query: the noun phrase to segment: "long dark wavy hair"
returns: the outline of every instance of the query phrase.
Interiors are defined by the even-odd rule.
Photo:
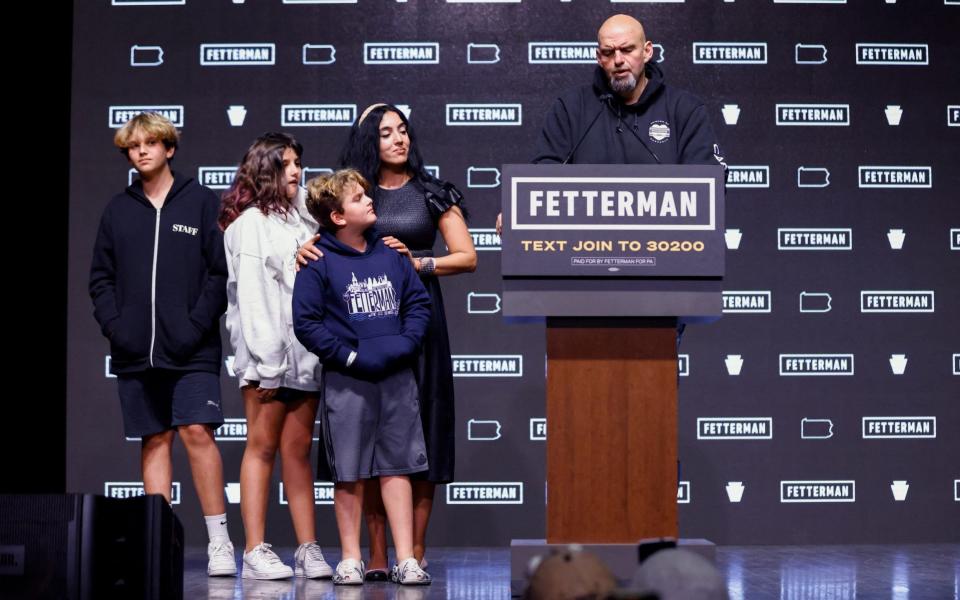
[[[370,110],[362,120],[358,120],[352,127],[347,141],[340,154],[339,161],[339,168],[353,168],[359,171],[374,188],[379,181],[379,171],[381,166],[379,145],[380,141],[379,127],[384,114],[391,111],[397,114],[405,126],[409,140],[409,149],[407,159],[407,168],[415,184],[422,188],[421,182],[434,179],[424,170],[424,163],[418,147],[415,133],[410,123],[402,111],[392,104],[383,104]]]
[[[225,230],[247,208],[252,205],[257,206],[265,216],[271,212],[286,213],[292,206],[291,200],[285,195],[286,182],[284,177],[283,154],[287,148],[293,149],[298,158],[302,157],[303,146],[290,135],[278,132],[268,132],[257,138],[245,153],[232,184],[222,197],[221,209],[218,220],[221,229]]]

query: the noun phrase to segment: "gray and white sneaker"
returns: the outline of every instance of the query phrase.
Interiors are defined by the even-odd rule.
[[[235,557],[233,544],[229,541],[222,543],[209,542],[208,546],[208,563],[207,572],[208,576],[235,576],[237,573],[237,567]]]
[[[301,544],[296,550],[294,556],[294,572],[295,576],[313,579],[322,578],[331,578],[333,574],[333,570],[325,560],[320,547],[316,542]]]
[[[285,579],[293,576],[293,570],[282,562],[278,556],[270,549],[272,545],[265,543],[261,543],[253,548],[250,552],[244,552],[242,578],[249,579]]]
[[[409,557],[393,567],[391,577],[392,581],[401,585],[429,585],[431,582],[431,576],[425,571],[421,567],[417,560],[413,557]]]
[[[355,559],[344,559],[339,562],[336,568],[336,572],[333,576],[333,583],[337,585],[362,585],[364,580],[364,563]]]

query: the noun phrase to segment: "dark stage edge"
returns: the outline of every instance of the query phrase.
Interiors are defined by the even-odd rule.
[[[803,599],[808,598],[839,600],[875,598],[902,600],[960,600],[960,548],[959,544],[888,545],[776,546],[717,546],[716,565],[724,575],[731,600]],[[405,588],[387,583],[366,585],[356,588],[335,587],[328,581],[298,579],[276,582],[206,577],[206,548],[189,548],[186,553],[184,598],[228,600],[255,599],[342,599],[415,600],[423,598],[471,599],[510,598],[510,549],[506,547],[480,548],[436,548],[428,550],[429,570],[435,582],[427,588]],[[276,549],[283,560],[291,563],[294,547]],[[339,554],[333,547],[323,549],[332,566]]]

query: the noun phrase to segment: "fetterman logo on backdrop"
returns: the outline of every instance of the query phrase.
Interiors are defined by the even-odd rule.
[[[521,377],[523,373],[523,355],[452,355],[453,377]]]
[[[315,505],[333,505],[334,501],[334,484],[329,482],[314,482],[313,488]],[[279,482],[279,505],[288,505],[288,500],[285,494],[283,482]]]
[[[274,65],[276,51],[274,43],[263,43],[247,44],[237,43],[223,44],[205,43],[200,45],[200,65],[205,66],[243,66]]]
[[[597,41],[588,41],[586,42],[528,42],[528,63],[533,64],[594,64],[596,60]]]
[[[104,496],[111,498],[131,498],[145,495],[144,485],[143,482],[104,482]],[[181,498],[181,482],[173,481],[171,491],[171,504],[180,504]]]
[[[728,169],[726,175],[726,186],[730,188],[770,188],[769,165],[752,165],[748,166],[732,165],[728,165]]]
[[[747,417],[733,418],[719,417],[715,418],[703,417],[697,419],[697,440],[763,440],[772,439],[772,417]]]
[[[364,64],[375,65],[422,64],[439,64],[439,42],[373,42],[364,44]]]
[[[357,109],[356,104],[292,104],[281,106],[281,126],[352,126],[355,119]]]
[[[772,305],[771,295],[771,291],[767,290],[758,290],[756,291],[723,291],[722,296],[723,306],[722,313],[770,313]]]
[[[852,250],[852,229],[848,228],[778,228],[778,250],[804,250],[819,251]]]
[[[862,439],[901,439],[936,438],[936,416],[867,416],[862,418]]]
[[[821,503],[844,502],[855,502],[855,480],[780,480],[780,503]]]
[[[900,44],[878,43],[856,43],[856,65],[901,65],[924,66],[929,64],[929,46],[925,44]]]
[[[767,44],[763,42],[694,42],[693,47],[693,63],[698,64],[767,64]]]
[[[850,104],[776,104],[776,125],[781,126],[850,126]]]
[[[854,376],[854,354],[779,354],[779,375],[784,376]]]
[[[862,313],[933,313],[935,309],[935,290],[901,290],[897,291],[881,290],[864,290],[860,293]]]
[[[523,482],[455,482],[447,485],[446,492],[446,504],[523,504]]]
[[[932,167],[928,166],[858,166],[858,184],[860,188],[932,188]]]
[[[215,441],[228,441],[233,442],[246,441],[247,425],[245,418],[225,418],[224,423],[217,428],[214,432]]]
[[[237,167],[233,166],[225,166],[221,167],[211,166],[202,166],[198,168],[198,180],[201,185],[214,189],[228,189],[232,183],[236,173]]]
[[[184,105],[139,105],[135,106],[123,105],[117,106],[109,106],[108,119],[109,126],[112,128],[118,128],[124,125],[128,121],[139,114],[149,112],[159,114],[171,121],[174,126],[179,128],[184,126]]]
[[[452,103],[445,106],[447,126],[522,126],[522,105],[516,103],[506,104]]]
[[[471,228],[469,229],[476,251],[501,251],[501,240],[495,229],[491,228]]]

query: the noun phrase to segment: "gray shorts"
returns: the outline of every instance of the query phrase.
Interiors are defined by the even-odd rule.
[[[221,405],[219,374],[201,371],[180,371],[160,369],[151,369],[143,372],[118,375],[118,388],[126,437],[141,437],[166,431],[182,425],[205,424],[215,428],[223,424],[224,420]]]
[[[378,382],[363,381],[331,370],[324,370],[324,393],[320,408],[323,424],[324,448],[334,482],[351,482],[379,476],[410,474],[427,470],[428,466],[419,410],[419,393],[412,369],[404,369]]]

